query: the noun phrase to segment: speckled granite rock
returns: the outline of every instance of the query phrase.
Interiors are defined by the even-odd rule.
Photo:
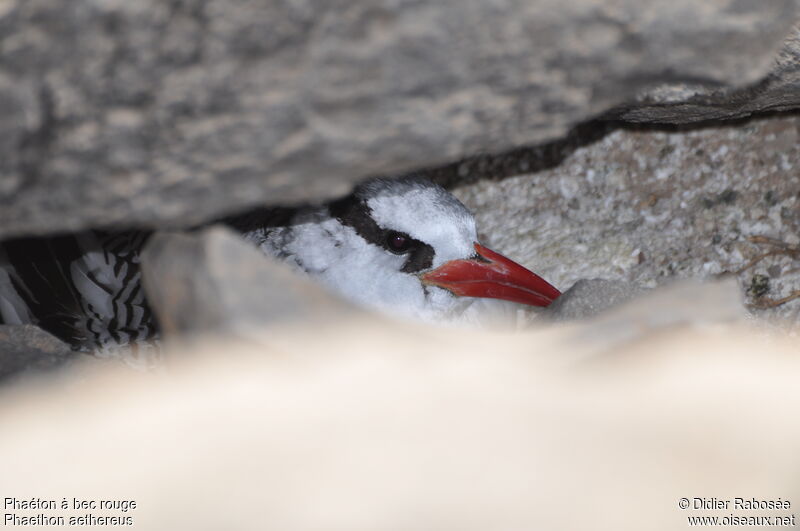
[[[792,300],[774,308],[759,309],[800,291],[800,216],[797,205],[800,200],[800,117],[790,115],[731,127],[719,127],[680,132],[621,130],[577,151],[556,168],[529,175],[521,175],[498,182],[483,182],[458,188],[454,192],[477,213],[478,228],[486,244],[517,259],[564,290],[581,278],[604,278],[652,288],[675,278],[699,277],[712,278],[727,272],[736,275],[749,305],[760,314],[783,317],[796,322],[800,315],[800,300]]]
[[[475,153],[501,150],[560,137],[573,125],[643,93],[694,84],[702,88],[746,87],[765,76],[797,13],[795,0],[616,0],[612,1],[498,0],[393,1],[345,0],[233,0],[103,0],[0,0],[0,110],[0,235],[40,233],[111,224],[172,226],[192,223],[254,203],[317,199],[345,192],[354,181],[368,175],[436,165]]]
[[[18,374],[24,371],[50,369],[58,366],[77,355],[68,345],[48,333],[33,325],[0,325],[0,380],[11,375]]]

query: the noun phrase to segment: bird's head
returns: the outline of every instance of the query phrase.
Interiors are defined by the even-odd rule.
[[[537,306],[548,306],[561,292],[537,275],[509,259],[481,245],[478,241],[474,217],[464,205],[440,186],[419,178],[375,179],[359,185],[351,195],[328,205],[328,219],[317,227],[320,234],[324,233],[328,241],[326,250],[303,257],[305,270],[319,277],[327,284],[352,300],[387,311],[432,320],[446,319],[461,313],[478,298],[490,298]],[[335,255],[335,259],[325,260],[324,255]]]

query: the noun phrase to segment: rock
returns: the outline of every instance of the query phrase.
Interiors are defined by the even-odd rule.
[[[769,292],[756,299],[761,290],[751,291],[746,303],[758,313],[798,322],[800,301],[777,302],[800,291],[798,189],[800,182],[800,116],[788,115],[755,120],[735,127],[721,125],[683,132],[633,129],[615,131],[596,143],[577,150],[558,167],[534,174],[524,173],[496,182],[483,181],[452,190],[474,213],[484,244],[518,261],[564,290],[580,279],[601,277],[650,289],[678,278],[712,278],[729,273],[738,278],[742,293],[763,275],[770,276]]]
[[[9,376],[23,372],[37,371],[57,367],[76,355],[68,345],[48,333],[33,325],[0,325],[0,380]]]
[[[565,321],[592,317],[631,299],[643,292],[641,288],[624,282],[601,279],[583,279],[578,281],[566,291],[548,307],[547,311],[540,314],[544,317],[554,321]]]
[[[601,312],[576,329],[575,337],[576,343],[588,345],[590,351],[598,355],[627,344],[644,341],[660,332],[672,331],[684,327],[694,328],[715,325],[745,322],[746,314],[736,280],[730,278],[722,281],[705,283],[695,280],[679,281],[644,294],[605,312]]]
[[[429,177],[448,187],[454,187],[485,179],[494,180],[552,169],[558,166],[577,150],[589,146],[618,129],[639,130],[647,129],[676,131],[678,125],[686,132],[691,126],[701,127],[729,122],[734,125],[754,116],[770,116],[775,113],[800,109],[800,23],[784,43],[771,72],[760,82],[740,88],[726,88],[695,83],[674,83],[660,84],[644,89],[630,102],[608,110],[593,120],[581,124],[571,129],[566,136],[534,146],[526,146],[499,153],[481,153],[453,163],[429,169],[425,172]],[[763,154],[767,155],[772,153],[768,150]]]
[[[503,336],[421,328],[371,327],[363,322],[303,334],[271,330],[261,343],[226,340],[168,354],[175,360],[167,373],[156,376],[107,371],[69,375],[81,382],[43,382],[6,389],[0,402],[0,455],[7,456],[0,479],[3,496],[61,498],[135,500],[135,510],[89,511],[69,508],[46,512],[64,517],[107,516],[130,518],[134,529],[236,529],[389,531],[416,529],[475,531],[488,529],[658,531],[687,529],[687,517],[764,514],[790,519],[800,495],[800,428],[796,419],[800,404],[800,347],[796,338],[780,334],[770,338],[735,324],[695,328],[677,326],[664,333],[660,329],[607,354],[613,362],[554,367],[549,361],[575,357],[575,343],[551,330]],[[679,509],[680,498],[694,495],[789,500],[792,508],[765,512]],[[277,352],[269,347],[278,334],[291,335],[291,349]],[[38,515],[6,506],[7,514]]]
[[[231,231],[223,228],[211,228],[198,233],[160,233],[151,237],[141,256],[143,284],[149,301],[164,334],[228,332],[271,325],[302,322],[307,324],[355,313],[354,309],[305,277],[264,255]]]
[[[760,114],[793,110],[800,107],[800,26],[796,26],[784,44],[777,58],[776,65],[767,77],[761,82],[735,90],[720,90],[700,85],[670,86],[660,87],[643,92],[636,103],[615,109],[605,115],[604,119],[617,119],[625,122],[645,124],[687,124],[711,121],[740,119]]]
[[[726,92],[750,87],[765,77],[796,16],[795,0],[708,0],[701,3],[675,0],[554,1],[535,0],[405,2],[274,0],[97,1],[5,0],[0,3],[0,108],[4,111],[0,134],[0,234],[5,237],[111,225],[158,227],[184,226],[257,204],[317,200],[345,192],[353,182],[366,176],[430,167],[477,153],[502,151],[562,137],[571,127],[644,95],[692,84],[700,91],[721,90],[716,117],[725,116],[726,98],[767,96],[761,93]],[[781,81],[769,87],[785,87],[746,112],[795,106],[788,86]],[[622,119],[640,120],[629,106]]]
[[[746,315],[741,293],[736,280],[730,278],[722,281],[704,283],[698,280],[683,280],[651,290],[623,282],[598,279],[578,281],[540,315],[546,320],[553,322],[570,322],[573,326],[575,342],[588,348],[580,354],[584,357],[591,353],[596,357],[626,344],[645,340],[648,336],[680,327],[700,327],[712,324],[741,323]]]

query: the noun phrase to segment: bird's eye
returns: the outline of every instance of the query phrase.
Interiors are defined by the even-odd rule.
[[[401,233],[392,231],[387,234],[386,242],[386,246],[392,253],[401,254],[409,250],[412,239]]]

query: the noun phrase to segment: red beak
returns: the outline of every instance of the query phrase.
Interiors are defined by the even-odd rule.
[[[536,306],[547,306],[562,294],[556,288],[534,273],[502,255],[476,243],[473,245],[480,258],[453,260],[445,263],[439,267],[422,275],[421,278],[424,283],[444,288],[458,296],[493,298],[506,300]]]

